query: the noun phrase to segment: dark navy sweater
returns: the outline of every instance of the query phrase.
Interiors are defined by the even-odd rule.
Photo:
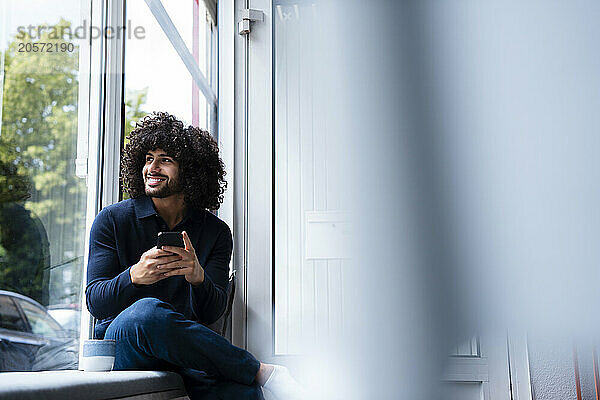
[[[142,254],[156,245],[158,232],[169,230],[163,219],[158,215],[150,198],[145,196],[134,199],[128,199],[104,208],[96,217],[91,229],[86,292],[86,300],[89,311],[98,321],[95,328],[95,338],[103,338],[109,324],[119,313],[139,299],[149,297],[157,298],[170,304],[187,318],[205,324],[209,324],[217,320],[223,313],[226,307],[227,297],[226,293],[233,242],[231,232],[227,224],[206,210],[189,209],[187,215],[172,231],[184,231],[188,233],[200,264],[204,268],[205,276],[204,282],[196,287],[186,281],[184,276],[173,276],[150,285],[132,285],[129,269],[139,261]]]

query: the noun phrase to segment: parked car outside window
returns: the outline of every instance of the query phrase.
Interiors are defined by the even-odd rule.
[[[78,339],[72,336],[72,332],[65,329],[47,312],[46,308],[34,300],[17,293],[0,290],[0,371],[37,371],[61,369],[77,369],[78,355]]]

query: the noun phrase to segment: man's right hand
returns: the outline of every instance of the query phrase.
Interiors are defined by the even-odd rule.
[[[173,264],[171,264],[181,260],[181,256],[170,252],[159,249],[155,247],[142,254],[140,261],[130,268],[130,275],[132,283],[138,285],[150,285],[166,278],[163,273],[173,268]]]

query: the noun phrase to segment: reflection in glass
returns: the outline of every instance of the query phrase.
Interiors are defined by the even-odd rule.
[[[0,371],[17,371],[76,368],[77,353],[76,332],[66,330],[47,313],[47,307],[68,304],[80,304],[81,298],[85,221],[86,183],[75,175],[78,103],[79,42],[71,33],[79,26],[80,1],[71,0],[51,5],[46,2],[3,2],[0,12],[5,15],[6,22],[0,29],[0,111],[0,298],[5,312],[11,304],[20,319],[10,326],[6,325],[7,315],[3,314],[3,325],[0,331]],[[39,51],[42,42],[47,50]]]
[[[60,337],[64,335],[63,330],[60,325],[49,316],[45,311],[34,306],[33,304],[23,300],[17,300],[21,307],[33,334],[40,335],[46,337]]]
[[[0,328],[5,329],[19,331],[23,331],[26,329],[24,320],[22,319],[16,306],[10,297],[4,296],[0,296]]]

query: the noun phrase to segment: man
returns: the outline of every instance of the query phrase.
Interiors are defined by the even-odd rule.
[[[229,263],[232,251],[232,235],[227,225],[208,211],[218,209],[226,187],[224,166],[218,155],[218,146],[208,133],[192,126],[185,128],[183,123],[167,113],[155,113],[144,118],[131,133],[121,162],[122,180],[131,198],[105,208],[96,217],[91,230],[86,296],[89,310],[98,320],[95,330],[95,338],[115,339],[117,347],[114,369],[170,370],[182,373],[190,398],[262,399],[261,385],[283,400],[299,396],[297,385],[284,367],[260,363],[249,352],[231,345],[228,341],[205,326],[217,320],[226,308]],[[157,234],[162,231],[181,231],[185,248],[169,246],[156,247]]]

